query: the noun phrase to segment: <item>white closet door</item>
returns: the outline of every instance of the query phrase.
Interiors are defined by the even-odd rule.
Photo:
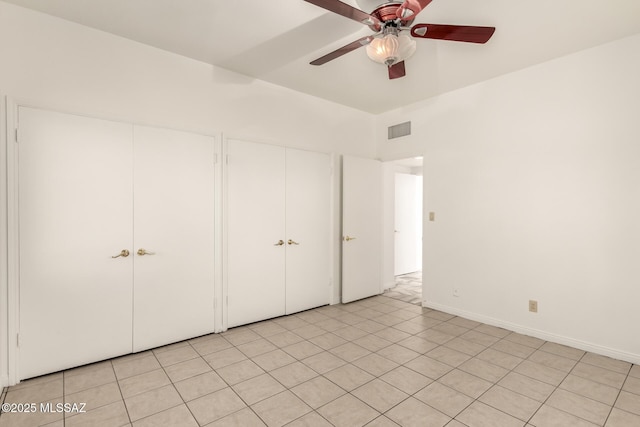
[[[290,149],[286,149],[286,232],[287,236],[286,263],[286,314],[293,313],[327,304],[329,303],[330,247],[330,157],[326,154]]]
[[[132,127],[125,124],[23,107],[19,110],[19,159],[20,313],[19,378],[23,379],[132,352],[132,270],[133,256],[112,258],[123,250],[132,252]]]
[[[135,262],[134,277],[134,312],[133,322],[134,352],[209,333],[214,331],[214,138],[172,130],[134,126],[134,244],[132,254]],[[142,250],[146,251],[145,255],[138,254]]]
[[[342,302],[349,302],[382,293],[382,276],[381,272],[382,246],[382,167],[380,162],[375,160],[344,156],[343,161],[343,238],[342,249],[343,253],[342,278]]]
[[[227,227],[227,326],[231,327],[279,316],[285,314],[285,255],[286,251],[285,218],[285,148],[234,140],[228,140],[227,145],[226,221]]]

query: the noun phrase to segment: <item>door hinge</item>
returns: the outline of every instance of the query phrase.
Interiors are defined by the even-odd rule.
[[[225,162],[228,166],[229,162],[229,155],[225,155]]]
[[[16,337],[16,344],[19,349],[20,346],[20,334],[17,334]]]
[[[19,141],[19,130],[17,127],[15,130],[15,143],[18,143]]]

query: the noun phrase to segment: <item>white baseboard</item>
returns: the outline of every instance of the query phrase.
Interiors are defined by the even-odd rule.
[[[527,327],[506,321],[498,319],[440,304],[424,301],[422,305],[427,308],[438,310],[447,313],[501,328],[547,341],[572,347],[605,356],[639,365],[640,365],[640,355],[631,353],[563,336]]]

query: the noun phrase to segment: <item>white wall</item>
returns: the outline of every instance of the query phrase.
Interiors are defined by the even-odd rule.
[[[375,155],[373,116],[369,114],[234,73],[203,63],[0,1],[0,99],[7,95],[21,104],[127,122],[171,128],[216,136],[223,132],[226,136],[311,150],[367,157]],[[7,339],[13,347],[13,338],[7,337],[7,243],[5,132],[13,132],[13,127],[0,122],[0,242],[0,311],[0,385],[7,384]],[[334,282],[339,293],[339,249],[340,179],[337,175],[334,184]],[[339,157],[335,157],[335,171],[339,173]],[[5,117],[3,104],[0,117]]]
[[[379,141],[379,154],[383,159],[424,154],[424,298],[429,306],[640,364],[640,310],[636,307],[640,298],[640,77],[640,34],[437,97],[381,116],[378,131],[389,125],[411,119],[414,134],[400,142]],[[539,301],[539,313],[528,313],[528,299]],[[436,212],[436,222],[425,221],[428,211]],[[452,296],[453,288],[459,288],[460,297]]]

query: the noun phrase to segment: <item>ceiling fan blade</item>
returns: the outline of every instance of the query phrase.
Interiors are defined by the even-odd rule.
[[[359,9],[353,7],[338,0],[304,0],[306,1],[320,7],[345,17],[372,27],[378,32],[381,28],[381,23],[379,19]]]
[[[361,38],[338,49],[311,62],[310,65],[322,65],[330,61],[348,53],[361,47],[365,46],[371,42],[375,38],[372,36],[367,36]]]
[[[466,26],[434,24],[416,24],[411,29],[411,34],[413,37],[422,38],[446,40],[464,42],[477,43],[484,44],[491,38],[495,31],[495,27]]]
[[[398,18],[404,22],[409,21],[414,19],[417,14],[429,4],[433,0],[405,0],[403,4],[397,9],[396,14]]]
[[[405,63],[404,61],[400,61],[388,67],[389,79],[396,79],[402,77],[404,77],[406,73],[405,70]]]

